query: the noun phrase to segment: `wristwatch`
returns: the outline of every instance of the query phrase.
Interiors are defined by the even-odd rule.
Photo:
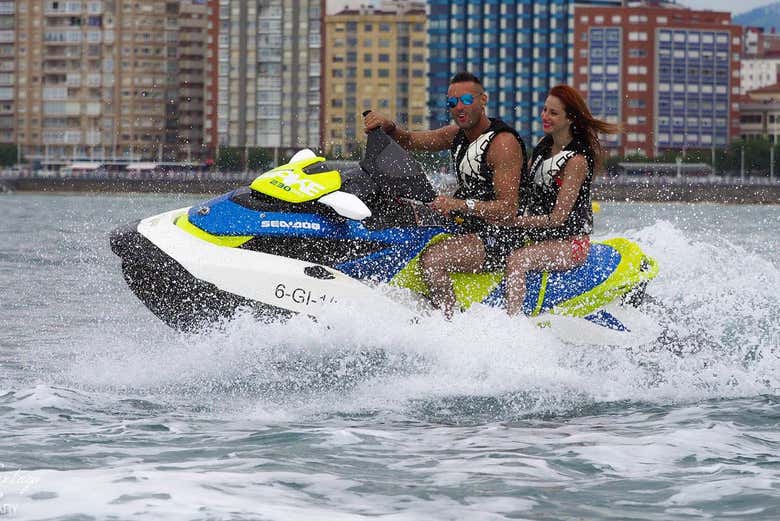
[[[473,199],[466,199],[465,202],[467,209],[471,212],[473,212],[475,209],[475,200]]]

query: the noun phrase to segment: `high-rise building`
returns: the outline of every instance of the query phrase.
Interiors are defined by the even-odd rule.
[[[58,1],[31,0],[13,3],[16,20],[16,116],[18,138],[28,159],[57,164],[76,158],[169,160],[197,155],[202,143],[202,109],[196,107],[202,100],[204,66],[203,45],[207,34],[198,27],[205,25],[204,0],[149,0],[142,2],[121,2],[116,0]]]
[[[424,6],[417,3],[394,6],[388,3],[385,10],[374,9],[346,10],[326,17],[326,42],[324,56],[324,131],[323,147],[327,153],[338,155],[352,155],[365,140],[362,123],[362,111],[376,110],[396,119],[403,127],[418,130],[426,129],[427,45],[427,27]]]
[[[322,44],[321,39],[325,0],[220,0],[218,107],[218,131],[220,145],[236,147],[260,147],[290,150],[302,147],[317,147],[320,141],[321,63]]]
[[[204,114],[203,145],[207,159],[213,161],[216,157],[219,144],[218,123],[219,79],[219,55],[220,5],[218,0],[207,0],[208,10],[208,19],[206,23],[207,30],[205,56],[206,60],[205,67],[204,92]]]
[[[578,7],[575,14],[575,63],[574,86],[585,94],[593,114],[623,124],[624,132],[605,143],[614,153],[625,155],[636,153],[651,157],[666,150],[707,149],[725,146],[740,133],[736,99],[740,93],[740,61],[742,28],[732,24],[730,13],[692,10],[675,5],[654,5],[641,4],[622,8]]]
[[[206,81],[209,75],[209,61],[208,57],[210,5],[206,0],[181,0],[177,2],[168,2],[167,7],[170,26],[178,26],[178,30],[167,37],[167,61],[168,85],[166,109],[166,130],[164,151],[167,155],[166,159],[190,161],[203,158],[210,155],[204,145],[206,93]]]
[[[430,127],[436,128],[449,122],[450,116],[445,104],[445,95],[453,73],[464,70],[474,73],[481,78],[489,96],[487,111],[490,116],[499,117],[515,127],[526,140],[540,136],[541,128],[538,117],[547,92],[551,86],[569,81],[572,70],[574,32],[573,13],[575,4],[586,4],[620,6],[620,0],[575,1],[571,0],[516,0],[481,2],[465,0],[430,0],[429,30],[430,38],[430,76],[429,93]]]
[[[14,1],[0,1],[0,142],[9,144],[16,143],[15,123],[15,84],[18,73],[16,61],[16,47],[15,43],[16,37],[15,25],[16,21],[14,5]]]

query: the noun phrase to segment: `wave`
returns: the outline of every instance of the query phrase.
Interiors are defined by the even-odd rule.
[[[642,311],[660,326],[661,334],[650,343],[617,347],[564,343],[548,330],[539,329],[527,320],[509,319],[501,311],[485,308],[473,309],[447,322],[434,315],[413,324],[401,317],[388,316],[385,309],[334,309],[317,321],[299,315],[284,323],[261,323],[242,315],[218,328],[193,335],[177,334],[151,318],[119,317],[114,327],[98,331],[85,325],[72,333],[69,341],[42,349],[32,356],[35,375],[56,385],[137,396],[168,404],[248,414],[293,416],[366,413],[390,411],[446,421],[501,420],[547,415],[580,414],[609,403],[676,403],[777,393],[780,383],[778,356],[780,273],[768,257],[722,239],[715,241],[692,240],[674,224],[659,219],[654,225],[626,233],[661,264],[661,274],[647,288],[652,300]]]

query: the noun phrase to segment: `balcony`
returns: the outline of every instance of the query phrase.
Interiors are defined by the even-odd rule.
[[[70,16],[83,14],[82,13],[80,2],[78,3],[61,1],[53,3],[47,1],[44,10],[44,15],[49,16]]]

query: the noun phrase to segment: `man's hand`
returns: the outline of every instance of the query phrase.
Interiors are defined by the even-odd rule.
[[[447,217],[452,211],[464,211],[466,208],[464,200],[448,196],[438,195],[429,205],[430,207],[440,212]]]
[[[379,113],[371,111],[364,118],[364,132],[368,133],[371,130],[380,126],[386,133],[391,134],[396,130],[396,124],[394,121]]]

